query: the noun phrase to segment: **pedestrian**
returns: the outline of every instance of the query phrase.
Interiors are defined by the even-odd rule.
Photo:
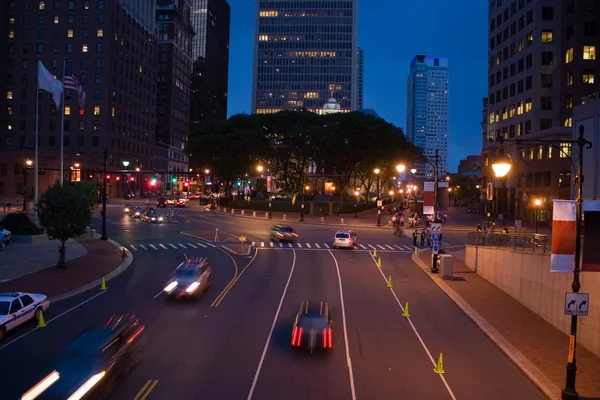
[[[392,218],[392,225],[394,229],[396,226],[396,215],[393,215]]]
[[[432,246],[431,239],[431,235],[428,231],[427,236],[427,246],[430,247]]]
[[[417,230],[415,230],[413,234],[413,246],[416,247],[417,245],[417,239],[419,235]]]

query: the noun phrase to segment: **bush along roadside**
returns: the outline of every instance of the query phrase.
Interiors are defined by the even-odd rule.
[[[35,225],[27,215],[22,213],[12,213],[5,216],[0,222],[0,227],[8,230],[14,235],[36,235],[41,234],[45,231],[40,226]]]
[[[269,202],[264,200],[252,200],[248,201],[240,200],[224,202],[220,206],[228,208],[268,212],[269,210]],[[355,202],[344,202],[341,208],[339,202],[333,202],[332,207],[333,215],[346,214],[352,214],[356,212],[360,212],[376,208],[376,204],[362,202],[358,204]],[[271,210],[273,212],[299,213],[302,211],[301,206],[303,202],[297,200],[293,206],[291,201],[281,200],[272,201]],[[325,216],[329,215],[329,202],[324,202],[314,202],[314,215],[321,216]],[[310,201],[304,201],[304,212],[308,214],[310,210]]]

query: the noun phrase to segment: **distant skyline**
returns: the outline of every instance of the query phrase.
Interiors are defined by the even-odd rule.
[[[381,117],[405,130],[406,120],[406,80],[409,70],[409,63],[415,54],[429,54],[450,59],[450,114],[448,170],[456,173],[459,161],[467,156],[481,154],[481,143],[482,97],[487,97],[487,2],[473,2],[469,8],[456,7],[455,3],[439,0],[430,0],[424,7],[422,2],[399,2],[395,0],[381,0],[376,3],[365,0],[359,0],[358,44],[364,51],[364,107],[374,109]],[[228,109],[229,115],[251,112],[252,72],[255,0],[227,0],[231,6],[231,26],[229,96]]]

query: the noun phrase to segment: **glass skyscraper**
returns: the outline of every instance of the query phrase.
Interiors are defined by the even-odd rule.
[[[333,97],[338,101],[344,113],[358,108],[357,89],[358,52],[357,43],[357,0],[338,0],[334,1],[320,0],[256,0],[256,18],[253,74],[252,111],[256,113],[273,113],[286,109],[305,109],[319,113],[329,98]]]

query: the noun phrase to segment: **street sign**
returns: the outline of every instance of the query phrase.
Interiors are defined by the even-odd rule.
[[[433,244],[433,254],[438,254],[440,246],[440,242],[438,241],[434,241]]]
[[[440,223],[431,223],[430,230],[430,231],[432,235],[441,233],[442,224]]]
[[[580,316],[588,316],[589,300],[589,293],[583,293],[567,292],[565,298],[565,304],[564,313],[565,315]]]
[[[238,238],[239,240],[239,241],[243,243],[244,242],[246,241],[246,237],[242,235]]]

